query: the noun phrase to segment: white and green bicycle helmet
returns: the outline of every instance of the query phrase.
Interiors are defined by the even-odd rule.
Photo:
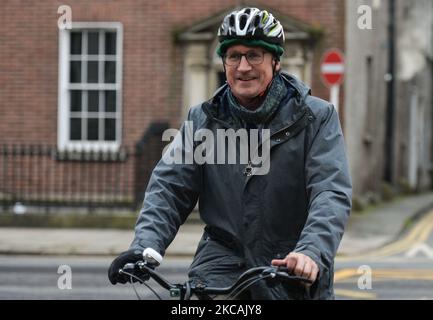
[[[275,19],[273,15],[267,11],[249,7],[234,11],[226,15],[218,31],[218,37],[220,44],[217,50],[217,54],[222,57],[225,53],[228,47],[237,44],[243,44],[249,46],[260,46],[275,54],[278,59],[284,52],[283,47],[285,40],[283,27],[279,21]]]

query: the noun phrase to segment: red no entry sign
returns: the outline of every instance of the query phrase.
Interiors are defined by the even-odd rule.
[[[321,64],[321,72],[322,78],[326,85],[331,87],[340,85],[343,80],[344,74],[344,57],[340,50],[336,49],[331,49],[324,53]]]

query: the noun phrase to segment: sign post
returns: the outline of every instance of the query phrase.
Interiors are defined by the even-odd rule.
[[[339,89],[344,77],[344,56],[339,49],[331,49],[326,51],[322,58],[321,67],[321,73],[322,79],[326,86],[330,87],[330,101],[334,106],[337,112],[339,111]]]

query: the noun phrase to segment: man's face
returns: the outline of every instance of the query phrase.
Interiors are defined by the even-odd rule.
[[[276,70],[279,70],[280,66],[279,62],[274,60],[272,54],[259,47],[249,47],[242,45],[235,45],[228,48],[226,54],[226,60],[239,54],[245,54],[249,52],[249,57],[254,57],[256,54],[263,55],[263,61],[259,64],[253,64],[247,61],[246,56],[241,56],[241,59],[238,65],[225,65],[227,81],[234,95],[242,105],[249,106],[259,94],[266,90],[267,87],[273,77],[273,67],[276,63]]]

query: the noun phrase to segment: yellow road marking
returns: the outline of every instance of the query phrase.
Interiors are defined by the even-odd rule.
[[[372,277],[377,280],[384,279],[389,279],[412,280],[422,280],[433,281],[433,269],[376,269],[372,268]],[[350,279],[356,277],[362,276],[361,272],[358,273],[357,269],[348,268],[346,269],[337,270],[334,275],[334,282],[339,282],[343,280]]]
[[[390,280],[416,280],[433,281],[433,270],[429,269],[373,269],[372,272],[373,281]],[[342,289],[336,288],[334,292],[337,296],[341,296],[353,298],[358,299],[376,299],[376,294],[371,292],[367,292],[360,290],[359,291]],[[351,269],[342,269],[335,272],[334,277],[334,282],[336,283],[362,275],[362,273],[358,273],[357,269]]]
[[[420,270],[412,269],[404,270],[405,269],[397,270],[388,270],[373,270],[373,278],[391,279],[412,280],[424,280],[433,281],[433,270],[424,270],[426,269]]]
[[[410,231],[406,237],[402,239],[384,247],[380,249],[375,253],[380,256],[388,256],[392,254],[400,253],[405,251],[415,244],[424,242],[428,237],[433,227],[433,211],[431,211],[425,218],[418,222],[418,224]]]
[[[428,238],[433,229],[433,211],[431,211],[419,221],[416,224],[409,232],[405,237],[393,243],[387,245],[383,247],[365,254],[362,254],[345,257],[337,257],[337,260],[342,261],[352,260],[366,258],[381,258],[401,253],[410,249],[413,245],[425,242]]]
[[[368,292],[360,291],[349,290],[341,289],[334,289],[334,291],[335,295],[348,297],[362,299],[376,299],[376,294]]]
[[[360,275],[361,274],[357,272],[357,269],[343,269],[336,271],[334,274],[334,282],[340,281],[344,279],[352,278],[352,277]]]

